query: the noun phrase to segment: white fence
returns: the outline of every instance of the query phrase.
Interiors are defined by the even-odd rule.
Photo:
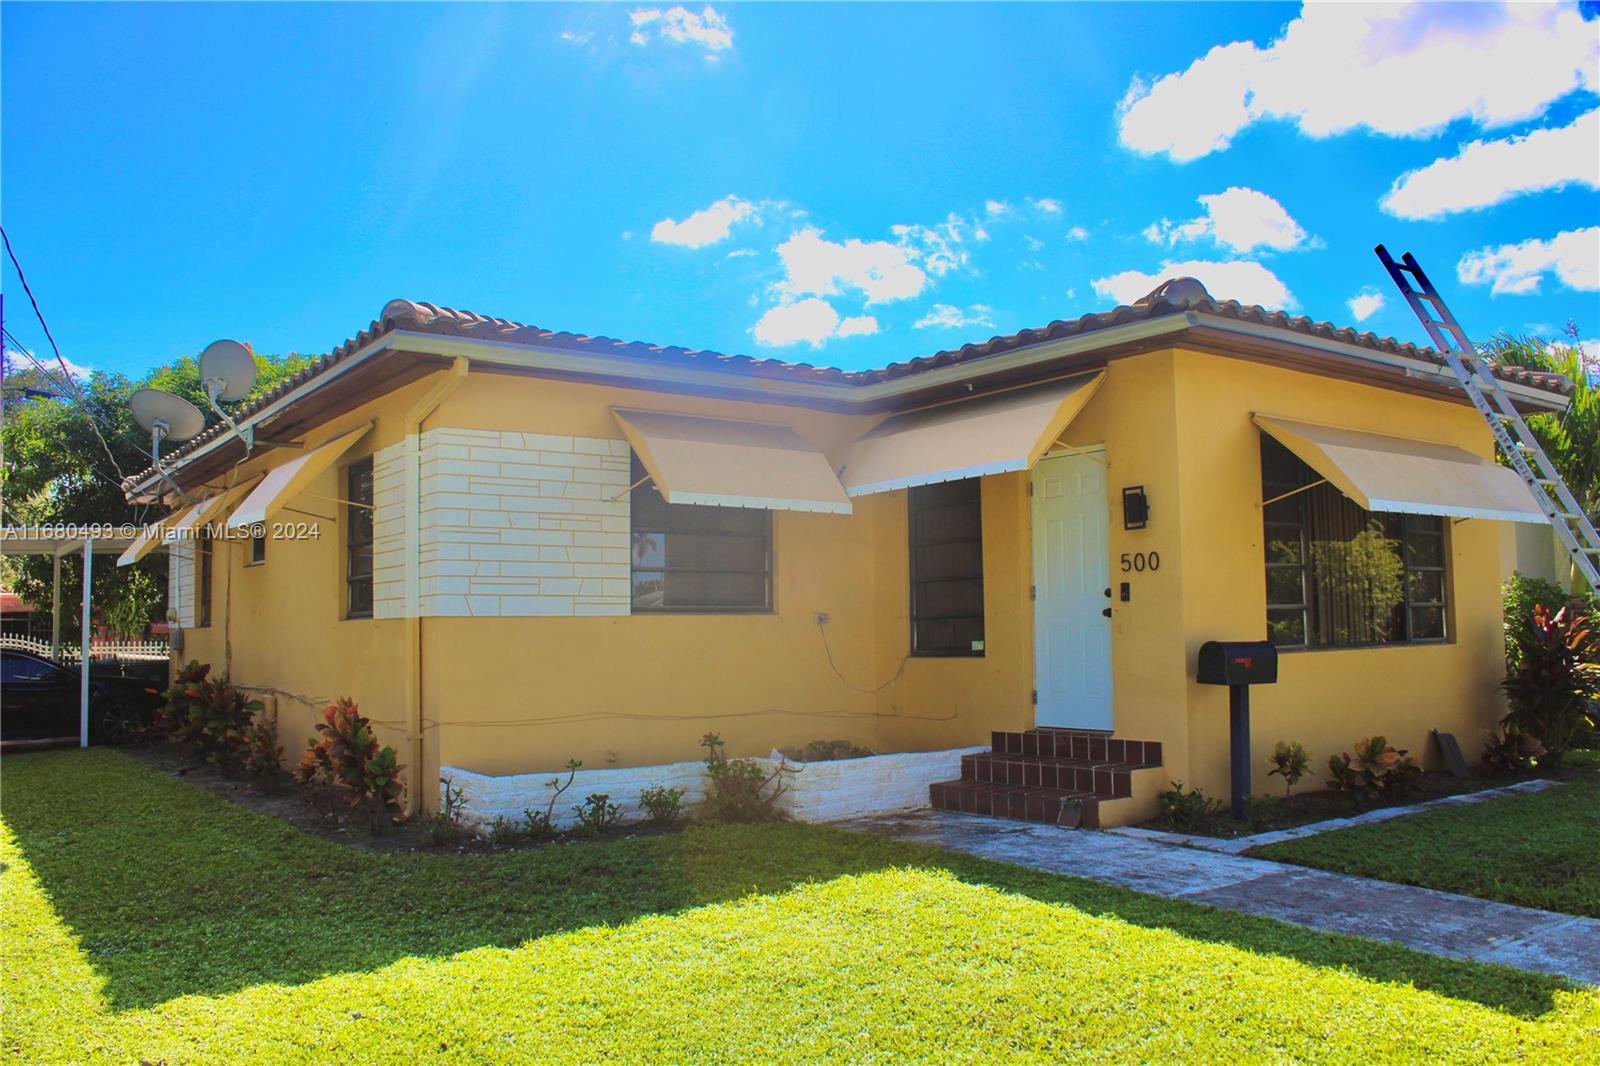
[[[166,641],[101,641],[93,642],[91,649],[91,659],[116,659],[157,660],[169,658],[170,646]],[[10,635],[0,635],[0,648],[28,651],[49,658],[51,653],[50,641]],[[64,661],[78,661],[81,657],[81,645],[63,642],[59,657]]]

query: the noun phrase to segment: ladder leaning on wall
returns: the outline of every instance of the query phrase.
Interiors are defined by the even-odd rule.
[[[1374,251],[1490,429],[1512,467],[1526,483],[1578,572],[1584,575],[1591,589],[1600,590],[1600,536],[1587,513],[1577,500],[1493,373],[1493,363],[1475,348],[1415,258],[1406,252],[1398,263],[1380,243]]]

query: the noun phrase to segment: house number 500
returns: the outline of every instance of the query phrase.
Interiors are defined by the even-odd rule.
[[[1160,567],[1160,557],[1158,552],[1122,553],[1120,561],[1122,573],[1133,572],[1158,571]]]

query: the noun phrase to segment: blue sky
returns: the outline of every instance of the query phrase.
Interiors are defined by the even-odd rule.
[[[1472,333],[1553,331],[1575,318],[1586,339],[1600,334],[1600,23],[1574,7],[1203,5],[853,6],[3,5],[3,221],[64,353],[77,364],[134,373],[230,336],[267,351],[324,352],[362,327],[394,296],[431,301],[554,328],[849,367],[874,366],[1124,303],[1172,272],[1197,272],[1214,293],[1416,340],[1421,333],[1370,252],[1378,240],[1420,256]],[[45,347],[7,264],[7,325],[26,345]]]

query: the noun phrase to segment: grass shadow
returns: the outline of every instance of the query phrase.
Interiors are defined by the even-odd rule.
[[[54,907],[103,981],[112,1010],[146,1008],[186,994],[221,995],[264,983],[296,985],[334,973],[370,972],[406,957],[438,957],[485,946],[514,947],[530,939],[791,889],[804,883],[904,866],[943,870],[960,879],[1092,914],[1323,967],[1345,969],[1371,980],[1404,983],[1527,1018],[1549,1012],[1565,982],[1512,970],[1438,958],[1398,946],[1305,930],[1285,924],[910,844],[808,825],[694,827],[678,833],[492,854],[377,853],[320,840],[110,751],[41,753],[7,761],[3,817]]]

